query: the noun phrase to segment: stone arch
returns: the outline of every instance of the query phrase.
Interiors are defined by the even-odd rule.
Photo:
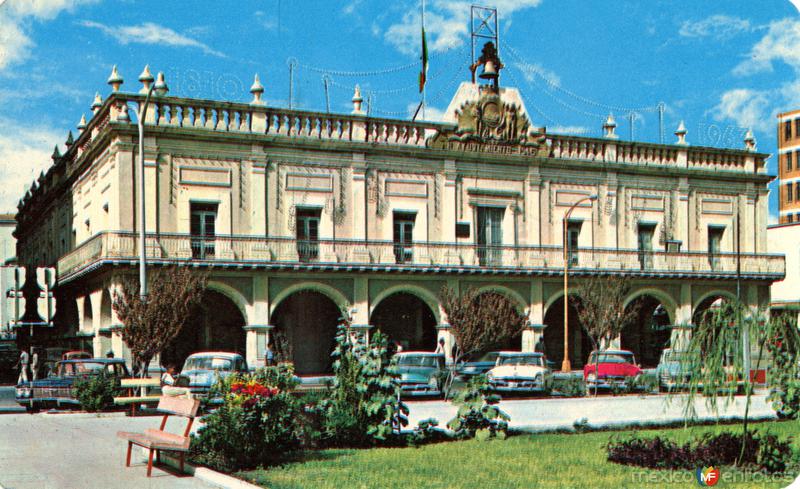
[[[107,288],[102,290],[100,311],[101,315],[101,327],[109,327],[112,323],[112,300],[110,292]]]
[[[726,290],[716,289],[703,294],[694,304],[692,310],[692,323],[696,325],[700,322],[703,313],[708,310],[713,303],[720,299],[735,301],[736,299],[736,295]]]
[[[236,306],[244,319],[244,323],[245,325],[249,324],[248,310],[249,302],[238,290],[231,286],[222,282],[211,280],[209,280],[206,287],[209,290],[217,292],[221,294],[233,302]]]
[[[404,350],[425,351],[432,351],[436,348],[438,320],[436,318],[437,309],[432,308],[429,303],[417,295],[405,290],[400,290],[385,296],[375,305],[370,316],[370,324],[388,337],[390,341],[395,342]]]
[[[488,292],[493,292],[502,295],[516,304],[519,312],[524,312],[529,306],[528,301],[517,292],[510,288],[502,285],[486,285],[477,289],[478,295]]]
[[[543,309],[543,314],[546,315],[550,309],[551,306],[564,296],[563,290],[559,290],[559,291],[550,296],[550,297],[545,303]],[[578,296],[577,291],[573,290],[570,290],[569,293],[570,296]]]
[[[380,303],[385,299],[397,293],[406,293],[415,296],[426,304],[430,309],[433,314],[437,324],[441,324],[441,318],[439,304],[439,298],[434,294],[423,287],[411,284],[399,284],[389,287],[378,294],[375,298],[371,300],[370,317]]]
[[[633,293],[624,303],[624,308],[638,307],[632,320],[626,324],[620,333],[619,340],[621,348],[633,352],[637,360],[643,368],[653,368],[657,366],[663,350],[670,347],[675,308],[670,311],[671,306],[664,294],[645,289]]]
[[[270,307],[270,319],[283,301],[294,293],[306,290],[318,292],[325,296],[334,302],[342,314],[347,314],[350,302],[341,291],[329,285],[318,282],[306,281],[291,286],[284,289],[272,299]]]
[[[627,308],[634,300],[643,296],[647,295],[651,296],[660,301],[662,305],[664,305],[671,324],[675,324],[675,316],[677,309],[677,304],[670,294],[663,290],[655,287],[644,287],[633,292],[626,298],[623,304],[623,307]]]

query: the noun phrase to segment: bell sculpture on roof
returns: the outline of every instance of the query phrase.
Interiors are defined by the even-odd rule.
[[[490,82],[483,87],[495,92],[499,91],[499,71],[504,67],[503,63],[499,59],[495,45],[491,42],[487,42],[483,47],[480,57],[469,67],[472,75],[472,83],[476,82],[475,74],[478,67],[482,67],[482,71],[478,78]]]

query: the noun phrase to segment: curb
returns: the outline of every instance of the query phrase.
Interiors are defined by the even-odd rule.
[[[204,467],[197,467],[187,462],[184,466],[184,472],[203,482],[224,489],[262,489],[261,486],[254,485],[229,475]],[[167,452],[162,452],[161,457],[161,463],[169,466],[179,471],[179,463],[178,459]],[[145,461],[148,455],[148,450],[141,447],[136,447]]]

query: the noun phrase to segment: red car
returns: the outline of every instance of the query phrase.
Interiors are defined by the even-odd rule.
[[[643,373],[636,361],[632,352],[625,350],[609,350],[593,351],[584,367],[584,380],[588,392],[595,389],[609,389],[613,387],[628,388],[628,379],[635,379]]]

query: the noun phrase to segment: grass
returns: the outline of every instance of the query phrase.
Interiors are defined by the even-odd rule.
[[[335,449],[308,453],[303,462],[235,474],[241,478],[272,489],[327,488],[448,488],[624,488],[699,487],[690,471],[657,471],[606,462],[605,444],[614,436],[626,436],[630,431],[612,432],[605,431],[579,434],[529,434],[512,437],[504,441],[479,442],[475,440],[445,443],[417,448],[385,448],[366,450]],[[780,488],[790,485],[791,477],[770,479],[764,474],[746,474],[733,467],[723,467],[719,487]],[[667,435],[680,443],[705,432],[741,431],[740,425],[708,425],[685,428],[638,430],[639,435]],[[795,451],[800,450],[800,424],[796,421],[754,423],[759,431],[770,431],[783,437],[792,436]]]

